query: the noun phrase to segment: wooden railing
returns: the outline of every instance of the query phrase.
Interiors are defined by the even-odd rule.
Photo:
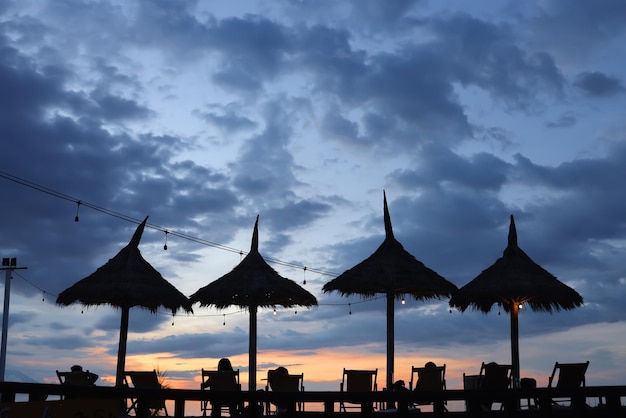
[[[40,384],[13,382],[1,382],[0,387],[2,402],[13,402],[17,395],[27,395],[30,400],[43,399],[47,396],[54,395],[75,398],[120,400],[120,406],[125,399],[160,399],[173,401],[174,405],[173,417],[180,418],[185,417],[185,403],[218,400],[222,403],[242,402],[248,405],[249,417],[262,412],[262,406],[267,402],[287,402],[322,403],[324,409],[317,414],[325,416],[346,415],[338,412],[337,403],[344,401],[366,405],[359,414],[367,417],[375,413],[367,405],[386,405],[394,402],[397,406],[397,416],[404,417],[409,415],[409,405],[420,403],[434,403],[433,416],[443,416],[450,414],[463,416],[463,412],[447,412],[443,406],[446,402],[461,401],[465,403],[465,416],[493,416],[494,412],[485,413],[480,406],[486,402],[497,402],[502,404],[502,410],[494,414],[510,417],[538,416],[542,417],[563,416],[564,412],[559,408],[553,407],[553,400],[560,398],[572,398],[571,407],[567,411],[567,416],[626,417],[626,410],[621,403],[621,399],[626,397],[626,386],[600,386],[580,388],[572,391],[553,388],[519,389],[512,389],[496,392],[489,392],[470,390],[376,392],[371,393],[321,392],[268,392],[264,391],[218,392],[182,389],[140,389],[107,387],[103,386],[81,387],[52,384]],[[520,409],[520,403],[524,405],[528,399],[533,399],[532,405],[537,407],[530,410]],[[586,404],[586,399],[599,399],[599,405],[592,408]]]

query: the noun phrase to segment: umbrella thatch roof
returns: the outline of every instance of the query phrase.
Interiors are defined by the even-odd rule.
[[[101,305],[108,305],[131,308],[136,306],[156,312],[160,305],[174,312],[181,308],[188,312],[193,312],[188,298],[162,277],[160,273],[149,264],[142,256],[138,247],[148,216],[136,230],[130,242],[111,259],[93,273],[62,292],[57,299],[57,304],[66,305],[78,302],[86,306]]]
[[[258,224],[259,216],[257,215],[253,233],[250,252],[244,258],[232,271],[198,290],[189,298],[192,303],[198,302],[201,306],[214,306],[219,309],[235,306],[249,309],[249,381],[248,386],[250,391],[256,390],[256,374],[257,308],[262,307],[272,307],[278,305],[286,307],[301,306],[309,307],[317,305],[317,298],[293,281],[281,276],[265,262],[258,250]]]
[[[553,275],[537,264],[518,246],[516,229],[513,215],[511,215],[508,238],[508,244],[501,258],[471,281],[458,290],[450,300],[450,305],[464,311],[469,307],[488,313],[494,304],[499,304],[508,312],[512,303],[529,305],[532,310],[548,312],[573,309],[583,304],[583,299],[578,292],[561,282]]]
[[[355,294],[365,297],[371,297],[377,294],[386,294],[391,293],[399,297],[406,294],[414,296],[418,300],[425,300],[440,297],[448,297],[457,290],[456,286],[425,265],[404,249],[403,245],[394,238],[385,192],[384,195],[384,213],[385,239],[375,252],[366,259],[343,273],[323,286],[323,292],[336,291],[345,297]]]
[[[324,292],[336,291],[342,295],[347,296],[358,294],[365,298],[380,294],[385,294],[387,301],[387,367],[386,388],[392,388],[394,367],[394,299],[407,294],[418,300],[424,300],[442,297],[448,297],[457,290],[456,286],[426,266],[403,248],[402,244],[394,238],[385,192],[383,192],[384,202],[384,215],[385,239],[375,252],[366,259],[329,282],[322,287]]]
[[[518,317],[520,308],[524,305],[528,305],[533,310],[548,312],[573,309],[582,305],[583,301],[582,297],[573,289],[561,282],[553,275],[538,265],[522,250],[518,246],[516,229],[513,215],[511,215],[508,238],[508,244],[501,258],[471,281],[457,291],[450,300],[450,305],[464,311],[470,306],[485,313],[489,312],[494,304],[500,305],[509,313],[511,324],[511,350],[513,387],[519,387],[520,380],[519,340]]]
[[[271,267],[265,261],[258,250],[258,215],[254,227],[250,252],[246,256],[232,271],[198,290],[189,298],[192,303],[198,302],[202,306],[214,306],[220,310],[234,305],[245,309],[252,306],[261,307],[272,307],[278,305],[286,307],[301,306],[309,307],[317,305],[316,297],[292,280],[282,277]]]
[[[179,308],[192,313],[191,303],[188,298],[163,278],[141,255],[138,246],[148,218],[147,216],[136,230],[130,242],[111,259],[93,273],[62,292],[57,297],[56,303],[67,306],[75,302],[79,302],[86,306],[101,305],[109,305],[121,308],[120,335],[118,353],[118,361],[116,375],[116,386],[122,386],[124,373],[130,308],[137,306],[155,312],[161,305],[175,313]]]

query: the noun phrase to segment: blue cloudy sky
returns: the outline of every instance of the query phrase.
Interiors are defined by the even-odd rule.
[[[55,381],[54,371],[77,362],[100,374],[104,385],[114,375],[120,312],[108,307],[55,306],[55,295],[101,266],[129,241],[138,221],[150,215],[140,248],[145,258],[186,296],[231,270],[248,250],[255,217],[260,214],[260,251],[280,274],[297,281],[316,296],[321,306],[311,309],[259,312],[259,380],[267,368],[280,364],[305,372],[309,388],[338,388],[342,368],[378,367],[382,374],[385,366],[385,304],[383,299],[368,301],[321,293],[322,285],[371,254],[383,240],[382,195],[386,191],[396,238],[418,259],[460,287],[503,254],[510,215],[515,215],[520,245],[534,260],[584,296],[584,307],[550,315],[523,311],[520,316],[521,376],[534,376],[544,385],[555,361],[591,361],[587,384],[624,384],[626,189],[626,61],[626,3],[620,0],[474,1],[376,0],[207,1],[179,0],[5,0],[0,3],[0,193],[0,256],[18,258],[19,269],[12,280],[7,366],[7,380]],[[174,387],[196,387],[199,369],[214,367],[220,357],[228,356],[244,372],[247,367],[248,316],[236,308],[220,311],[196,306],[191,316],[132,310],[127,368],[165,369]],[[510,362],[507,314],[448,311],[447,301],[415,302],[396,306],[396,378],[408,380],[410,367],[431,359],[448,364],[448,387],[460,387],[462,373],[476,373],[482,361]]]

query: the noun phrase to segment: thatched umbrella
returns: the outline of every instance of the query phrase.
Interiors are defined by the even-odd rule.
[[[101,305],[112,305],[121,309],[121,320],[117,367],[116,374],[116,386],[121,386],[123,382],[125,363],[129,315],[130,308],[136,306],[147,309],[154,313],[161,306],[171,310],[174,315],[179,308],[192,313],[191,304],[186,296],[179,291],[167,281],[142,257],[138,247],[148,216],[138,227],[129,243],[115,256],[93,273],[62,292],[58,296],[56,303],[65,306],[78,302],[86,306]]]
[[[426,266],[403,248],[402,244],[395,239],[393,232],[385,194],[384,192],[384,212],[385,238],[383,242],[371,256],[324,285],[322,291],[327,292],[336,291],[345,297],[356,293],[364,297],[371,297],[377,294],[385,294],[387,301],[387,374],[386,381],[388,389],[392,387],[394,367],[394,300],[400,298],[404,295],[412,295],[417,300],[424,300],[442,297],[448,297],[456,290],[456,286]]]
[[[559,281],[557,278],[537,264],[518,246],[516,229],[513,215],[511,215],[508,238],[508,245],[505,250],[502,257],[455,293],[450,300],[450,305],[464,311],[470,306],[485,313],[489,312],[494,304],[500,305],[510,314],[511,332],[512,377],[514,387],[518,387],[520,375],[518,327],[518,316],[519,308],[524,304],[528,305],[532,310],[548,312],[573,309],[583,304],[583,298],[573,289]]]
[[[317,305],[317,300],[313,295],[293,281],[281,276],[265,262],[258,250],[258,222],[259,216],[257,215],[253,233],[250,252],[246,256],[232,271],[203,287],[189,297],[192,303],[200,302],[200,306],[214,306],[218,309],[224,309],[230,306],[236,306],[249,309],[249,391],[256,391],[257,316],[258,307],[272,307],[279,305],[285,307],[302,306],[309,307]]]

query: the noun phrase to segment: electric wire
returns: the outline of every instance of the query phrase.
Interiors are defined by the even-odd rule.
[[[72,202],[80,206],[84,206],[101,213],[138,225],[143,221],[133,217],[68,195],[66,194],[0,170],[0,177],[18,184],[49,195],[57,198]],[[195,243],[247,256],[248,252],[204,239],[196,237],[169,229],[162,226],[147,222],[146,227],[152,229]],[[287,267],[309,271],[326,276],[337,277],[336,273],[310,267],[269,257],[265,257],[265,261],[275,264]]]
[[[0,171],[0,177],[18,184],[49,195],[57,198],[75,203],[79,208],[81,205],[96,211],[119,219],[139,225],[143,221],[113,210],[96,205],[55,190],[24,179],[4,171]],[[171,235],[186,240],[199,244],[243,255],[247,255],[249,253],[228,246],[168,229],[158,225],[146,222],[146,227],[163,232],[167,235]],[[268,257],[264,258],[268,262],[286,267],[301,269],[322,275],[336,277],[337,274],[323,270],[309,267]],[[369,298],[354,302],[340,303],[325,303],[319,304],[316,306],[349,306],[374,301],[383,297],[382,296]],[[46,294],[57,297],[57,295],[46,290],[27,279],[22,275],[13,270],[14,274],[34,288]],[[193,317],[205,317],[231,315],[244,312],[246,310],[239,310],[231,312],[215,314],[198,315],[194,314]],[[162,315],[172,315],[171,313],[158,311],[156,313]],[[78,209],[77,211],[76,220],[78,220]]]

